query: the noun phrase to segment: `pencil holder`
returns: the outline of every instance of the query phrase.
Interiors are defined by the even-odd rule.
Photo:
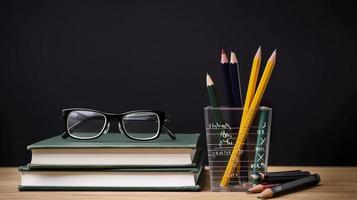
[[[205,107],[204,110],[207,145],[211,188],[212,191],[245,191],[255,184],[251,178],[251,174],[261,172],[265,173],[267,171],[268,161],[269,140],[271,127],[272,113],[272,109],[267,107],[259,107],[256,112],[254,119],[251,125],[243,147],[240,153],[240,158],[237,163],[233,173],[231,174],[229,183],[227,187],[221,187],[220,184],[227,165],[234,147],[239,130],[243,108],[233,107]]]

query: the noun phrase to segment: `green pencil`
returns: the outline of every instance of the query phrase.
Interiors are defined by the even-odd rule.
[[[207,86],[208,94],[211,106],[214,107],[220,107],[219,101],[217,95],[215,88],[214,83],[208,73],[207,72],[206,77]],[[219,125],[223,125],[224,123],[223,118],[221,113],[218,109],[213,111],[213,117],[215,122]]]
[[[265,172],[264,171],[266,167],[265,164],[265,160],[266,154],[265,156],[266,151],[265,150],[267,127],[267,123],[269,112],[269,108],[265,107],[261,107],[260,110],[259,121],[257,133],[257,138],[255,150],[255,157],[253,167],[253,174],[261,172]],[[253,184],[257,184],[257,180],[253,180]]]

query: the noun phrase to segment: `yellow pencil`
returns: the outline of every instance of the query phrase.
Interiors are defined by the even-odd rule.
[[[243,126],[240,127],[237,140],[234,147],[230,158],[223,176],[220,185],[222,187],[226,187],[230,181],[231,175],[236,165],[239,161],[239,153],[243,146],[243,142],[245,141],[249,129],[262,98],[271,75],[275,65],[276,55],[276,50],[270,57],[267,63],[260,81],[258,87],[251,104],[247,113],[243,120]]]
[[[248,111],[252,101],[254,97],[256,86],[257,81],[260,68],[261,60],[261,48],[259,47],[254,57],[249,81],[248,86],[247,92],[244,104],[244,108],[242,118],[245,116]],[[243,121],[244,120],[241,120],[241,125]]]
[[[241,120],[240,126],[244,125],[243,124],[244,118],[248,111],[255,93],[257,79],[258,79],[259,72],[261,61],[261,47],[259,47],[254,57],[251,70],[248,86],[242,115]],[[237,163],[236,170],[239,173],[241,165],[239,164],[241,163]]]

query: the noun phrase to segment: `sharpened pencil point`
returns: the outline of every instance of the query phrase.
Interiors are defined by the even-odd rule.
[[[231,64],[235,64],[239,62],[238,61],[235,53],[233,52],[231,52],[230,58],[230,62]]]
[[[273,197],[274,194],[273,193],[271,189],[266,189],[258,195],[258,198],[260,198],[264,199]]]
[[[258,58],[259,57],[260,59],[261,55],[261,48],[260,45],[255,55],[255,58]]]
[[[274,50],[274,51],[270,57],[268,61],[271,62],[275,62],[276,58],[276,50]]]
[[[211,78],[207,72],[206,74],[206,82],[207,86],[211,86],[214,85],[214,84]]]
[[[224,64],[229,62],[227,57],[223,49],[222,48],[221,59],[221,64]]]
[[[258,179],[260,177],[258,175],[254,174],[251,175],[252,179]]]
[[[254,190],[251,188],[250,188],[245,192],[249,193],[253,193]]]

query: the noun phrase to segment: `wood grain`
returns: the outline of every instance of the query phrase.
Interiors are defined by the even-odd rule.
[[[211,200],[228,200],[230,199],[235,200],[256,199],[257,195],[255,194],[249,194],[242,192],[210,192],[209,185],[209,179],[207,175],[207,183],[203,191],[197,192],[54,192],[19,192],[17,188],[20,183],[20,174],[15,167],[0,168],[0,200],[13,199],[56,200],[63,199],[71,199],[76,200],[85,199],[89,200],[108,199],[123,200],[121,199],[138,200],[149,200],[154,199],[158,200],[165,199],[176,200],[180,199],[189,200],[200,199]],[[305,167],[297,166],[295,167],[269,167],[269,171],[291,170],[296,169],[307,170],[313,173],[319,173],[322,179],[319,186],[311,188],[279,197],[278,200],[291,199],[297,200],[300,199],[306,200],[315,199],[333,200],[331,199],[357,199],[357,167]]]

